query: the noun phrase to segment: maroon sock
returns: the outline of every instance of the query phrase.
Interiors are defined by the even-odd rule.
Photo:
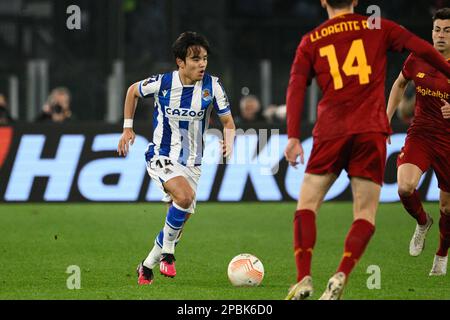
[[[445,215],[441,210],[440,214],[439,227],[440,233],[440,237],[439,248],[436,254],[443,257],[447,256],[449,247],[450,247],[450,215]]]
[[[294,242],[295,258],[297,270],[297,282],[301,281],[306,276],[311,274],[311,263],[313,250],[316,239],[316,234],[315,213],[310,210],[297,210],[295,214],[294,223]]]
[[[337,272],[343,272],[347,276],[351,272],[362,255],[365,249],[375,230],[375,226],[368,221],[363,219],[359,219],[354,221],[346,238],[345,242],[343,258],[342,259]]]
[[[416,191],[415,189],[413,194],[409,196],[403,196],[399,195],[402,203],[404,207],[411,216],[416,220],[419,225],[425,225],[427,221],[427,216],[423,208],[420,198],[420,196],[417,190]]]

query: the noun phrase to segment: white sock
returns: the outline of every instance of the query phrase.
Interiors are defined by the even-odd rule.
[[[163,253],[174,254],[175,248],[176,239],[177,239],[181,229],[177,230],[172,228],[166,223],[163,229],[164,232],[163,245],[161,252]]]
[[[157,265],[160,263],[161,250],[162,250],[160,246],[155,242],[155,243],[152,249],[147,257],[143,262],[144,266],[148,267],[148,268],[152,269]]]
[[[157,241],[161,241],[157,239],[155,239],[154,245],[152,249],[145,260],[144,259],[143,265],[147,267],[148,268],[152,269],[157,265],[160,263],[161,254],[162,250],[161,246],[159,245]],[[182,232],[182,230],[181,229],[175,241],[175,245],[177,245],[180,240]]]

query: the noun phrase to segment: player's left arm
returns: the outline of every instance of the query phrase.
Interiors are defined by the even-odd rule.
[[[444,119],[450,119],[450,105],[447,100],[442,99],[441,100],[444,104],[441,108],[442,116],[443,114]]]
[[[236,129],[234,121],[232,116],[231,113],[228,114],[220,117],[220,120],[223,126],[223,136],[222,147],[223,157],[228,158],[231,154],[233,150],[234,141],[235,137]]]

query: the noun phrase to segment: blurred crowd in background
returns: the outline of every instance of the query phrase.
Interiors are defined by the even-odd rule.
[[[17,121],[66,123],[70,121],[105,121],[111,123],[120,123],[122,110],[107,110],[111,104],[122,106],[125,93],[129,85],[150,75],[169,71],[175,68],[171,50],[172,43],[181,32],[191,30],[204,34],[209,40],[212,48],[207,72],[219,76],[227,92],[237,125],[247,125],[259,122],[284,125],[286,110],[284,103],[290,68],[300,37],[327,19],[326,11],[321,8],[320,0],[189,0],[0,0],[0,125]],[[386,1],[376,0],[360,1],[357,12],[365,15],[367,6],[380,5],[382,15],[403,25],[426,40],[431,41],[431,17],[435,10],[450,5],[448,0]],[[390,89],[406,56],[394,55],[389,61],[386,90]],[[69,15],[67,8],[75,3],[81,10],[81,30],[70,30],[65,26]],[[139,102],[135,120],[149,121],[153,108],[152,98]],[[321,93],[313,90],[306,99],[315,102]],[[313,119],[306,110],[304,117],[305,121]]]

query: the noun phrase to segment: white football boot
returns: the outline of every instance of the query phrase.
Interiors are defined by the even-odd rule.
[[[285,299],[286,300],[304,300],[311,296],[313,293],[312,277],[310,276],[305,276],[301,281],[291,287],[288,294]]]
[[[346,281],[346,277],[344,273],[343,272],[339,272],[329,279],[326,289],[322,295],[319,300],[340,300],[343,292]]]
[[[410,242],[409,250],[409,254],[412,256],[416,256],[420,255],[424,248],[425,240],[427,233],[432,225],[433,224],[433,220],[428,214],[427,217],[427,221],[425,225],[421,225],[417,224],[416,227],[415,231],[412,238]]]
[[[448,256],[443,257],[436,255],[435,255],[432,268],[429,274],[429,276],[442,276],[446,275],[447,268]]]

